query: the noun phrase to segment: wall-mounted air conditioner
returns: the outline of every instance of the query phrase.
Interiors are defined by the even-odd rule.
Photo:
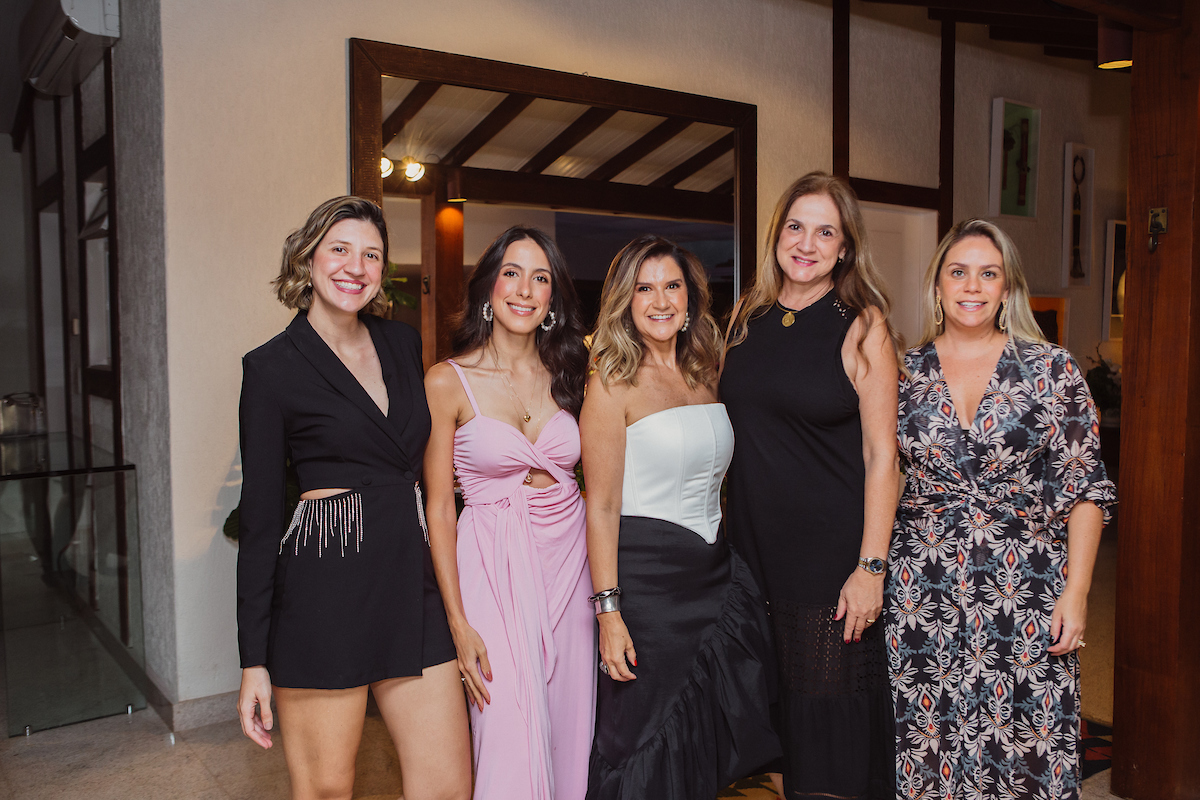
[[[39,92],[52,95],[68,95],[91,71],[102,58],[105,51],[119,39],[119,0],[34,0],[21,25],[19,51],[23,77]]]

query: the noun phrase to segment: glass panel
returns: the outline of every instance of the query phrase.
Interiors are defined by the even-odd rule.
[[[133,469],[113,472],[83,473],[65,476],[0,479],[0,583],[10,736],[145,707],[147,701],[139,688],[144,663],[136,507],[136,481]]]
[[[81,147],[86,148],[103,136],[106,130],[106,122],[104,64],[102,59],[80,85],[82,114],[81,118],[82,138]]]
[[[40,184],[57,172],[58,150],[57,124],[55,117],[55,101],[50,99],[35,95],[33,102],[33,121],[36,157],[35,172],[35,184]]]
[[[89,394],[89,401],[92,445],[94,449],[110,453],[114,452],[114,425],[113,404],[109,399]]]
[[[47,419],[47,429],[51,432],[67,431],[66,374],[64,344],[61,247],[59,205],[55,203],[39,213],[39,236],[42,306],[42,327]]]

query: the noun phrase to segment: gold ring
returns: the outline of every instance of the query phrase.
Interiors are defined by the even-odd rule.
[[[1086,646],[1086,642],[1082,640],[1080,640],[1078,644],[1078,647],[1082,648]]]
[[[876,622],[876,620],[874,619],[868,619],[865,621],[869,624],[872,624]]]

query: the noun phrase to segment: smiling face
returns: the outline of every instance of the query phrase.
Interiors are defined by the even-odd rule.
[[[946,326],[976,331],[982,326],[994,326],[1003,301],[1009,296],[1001,251],[986,236],[969,236],[956,243],[947,252],[938,276],[937,289],[941,300]]]
[[[634,288],[630,310],[635,328],[645,341],[669,342],[676,336],[685,323],[688,307],[688,291],[683,270],[675,260],[668,255],[648,259],[641,265]]]
[[[344,219],[332,225],[313,253],[310,270],[312,289],[310,313],[357,314],[380,292],[383,269],[383,245],[379,230],[369,221],[357,219]]]
[[[494,313],[494,324],[518,334],[530,334],[544,321],[550,309],[552,294],[551,268],[548,259],[540,246],[530,239],[521,239],[509,245],[505,250],[501,266],[492,289],[490,300]]]
[[[789,208],[776,245],[776,259],[784,274],[785,281],[805,290],[828,282],[838,259],[845,254],[843,226],[837,206],[829,196],[824,194],[806,194],[796,199]]]

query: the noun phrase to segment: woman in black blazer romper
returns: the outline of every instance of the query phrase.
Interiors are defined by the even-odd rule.
[[[432,570],[418,484],[430,422],[423,386],[419,335],[408,326],[363,313],[382,308],[381,281],[387,258],[387,230],[379,206],[361,198],[341,197],[323,203],[285,244],[281,273],[274,283],[281,303],[300,310],[285,332],[245,356],[241,409],[242,488],[238,590],[239,643],[243,673],[238,705],[244,733],[263,747],[271,747],[271,695],[278,708],[294,798],[351,796],[369,686],[399,751],[406,798],[470,796],[471,780],[467,719],[454,648]],[[284,518],[286,459],[300,478],[301,502],[290,521]]]

